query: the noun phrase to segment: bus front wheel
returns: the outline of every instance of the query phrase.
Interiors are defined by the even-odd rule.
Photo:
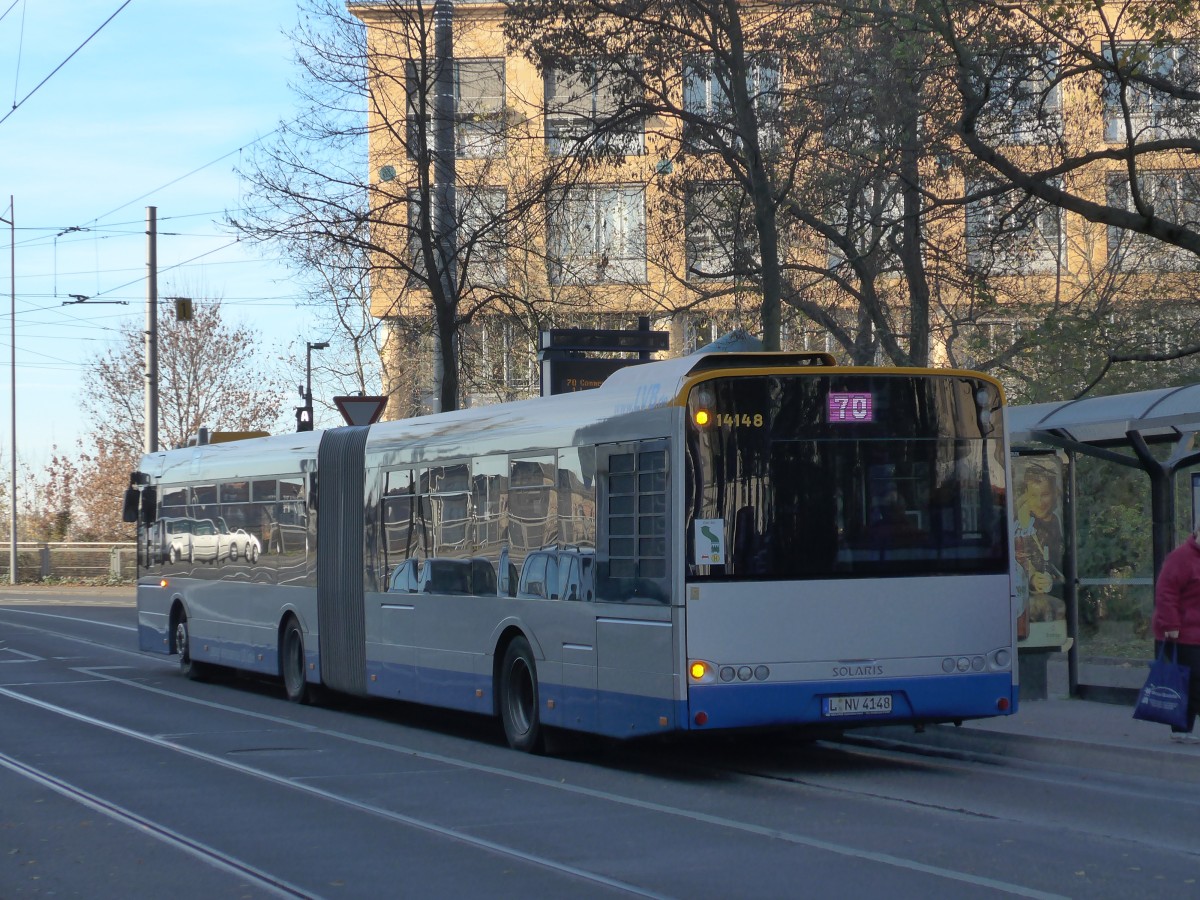
[[[190,636],[186,614],[181,613],[175,629],[175,645],[180,657],[180,671],[186,678],[196,681],[204,680],[209,672],[209,666],[205,663],[195,660],[192,655]]]
[[[284,629],[281,644],[280,658],[281,672],[287,698],[291,702],[305,704],[310,702],[313,696],[305,674],[305,657],[303,633],[296,619],[290,617]]]
[[[544,737],[539,715],[539,697],[535,662],[530,645],[524,637],[519,636],[510,642],[506,649],[500,672],[499,686],[500,712],[506,739],[511,748],[524,752],[541,752]]]

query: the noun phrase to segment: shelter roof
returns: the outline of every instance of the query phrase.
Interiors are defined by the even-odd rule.
[[[1181,434],[1200,430],[1200,383],[1180,387],[1159,389],[1104,397],[1086,397],[1082,399],[1009,407],[1006,414],[1010,440],[1015,444],[1039,439],[1039,435],[1049,435],[1070,441],[1102,447],[1126,444],[1128,432],[1138,432],[1148,442],[1178,439]]]

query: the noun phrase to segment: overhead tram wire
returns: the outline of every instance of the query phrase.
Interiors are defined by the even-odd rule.
[[[20,79],[20,67],[23,56],[23,47],[25,16],[26,6],[23,4],[20,26],[20,35],[18,43],[17,62],[14,74],[14,85],[13,104],[15,110],[18,87]],[[15,6],[18,0],[13,0],[13,2],[3,15],[0,15],[1,22]]]
[[[4,123],[17,109],[27,101],[56,74],[81,50],[122,11],[133,1],[126,0],[119,8],[114,12],[73,51],[19,101],[14,100],[13,106],[0,120],[0,124]]]
[[[91,222],[96,223],[110,215],[136,203],[184,180],[231,156],[238,154],[271,136],[280,130],[281,126],[260,137],[196,168],[191,171],[145,193],[95,218]]]
[[[159,274],[166,273],[190,264],[205,257],[225,250],[240,243],[239,238],[221,246],[199,254],[193,257],[170,266],[158,269]],[[95,298],[103,297],[121,289],[141,283],[146,279],[144,275],[140,277],[97,293],[91,296]]]
[[[13,0],[9,7],[2,13],[0,13],[0,22],[2,22],[17,4],[20,0]]]

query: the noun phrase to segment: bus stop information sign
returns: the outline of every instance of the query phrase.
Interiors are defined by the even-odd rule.
[[[541,377],[541,394],[546,396],[596,388],[600,386],[607,377],[623,367],[649,361],[651,353],[669,350],[669,331],[649,331],[649,320],[645,318],[645,327],[634,330],[592,329],[551,329],[540,332],[539,357],[542,364]],[[639,358],[588,358],[585,353],[637,353]]]

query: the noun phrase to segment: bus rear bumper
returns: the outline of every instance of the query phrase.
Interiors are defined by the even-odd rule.
[[[782,726],[817,726],[834,730],[885,724],[949,722],[1011,714],[1017,711],[1017,687],[1008,673],[959,674],[959,675],[829,682],[743,683],[689,686],[687,729],[694,730]]]

